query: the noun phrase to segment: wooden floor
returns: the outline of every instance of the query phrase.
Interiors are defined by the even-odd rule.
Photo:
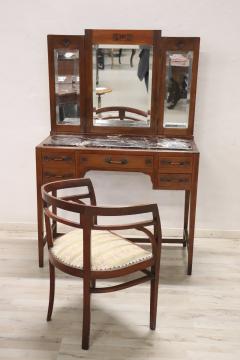
[[[186,253],[181,247],[163,246],[159,295],[157,328],[155,332],[148,329],[149,313],[149,285],[145,284],[115,293],[92,295],[92,321],[90,351],[81,351],[82,289],[81,280],[58,273],[55,306],[51,323],[45,322],[48,300],[48,268],[39,269],[37,265],[37,246],[35,233],[8,232],[1,231],[0,239],[0,359],[37,360],[54,360],[90,359],[107,360],[134,359],[143,360],[147,359],[176,360],[240,360],[240,241],[224,239],[196,239],[193,275],[190,277],[185,274],[186,264]]]

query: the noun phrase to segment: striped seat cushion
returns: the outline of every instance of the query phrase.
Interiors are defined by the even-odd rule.
[[[91,235],[91,271],[107,271],[121,269],[147,260],[152,258],[152,253],[129,241],[111,232],[107,231],[92,230]],[[54,245],[50,250],[53,256],[62,263],[75,268],[82,269],[83,267],[83,235],[82,230],[74,230],[60,237],[54,241]]]

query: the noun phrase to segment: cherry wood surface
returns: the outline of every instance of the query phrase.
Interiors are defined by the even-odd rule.
[[[39,243],[39,265],[43,267],[43,255],[46,239],[43,233],[43,219],[40,189],[41,185],[50,181],[84,177],[88,170],[110,171],[139,172],[147,174],[151,178],[153,189],[166,190],[183,190],[186,192],[185,201],[183,239],[162,239],[165,243],[170,242],[181,243],[188,246],[188,274],[190,275],[192,271],[193,247],[197,190],[198,170],[199,152],[194,144],[192,151],[163,151],[134,149],[86,148],[49,147],[41,144],[36,149],[37,168],[38,220],[39,231],[38,235]]]
[[[144,135],[158,135],[170,137],[174,137],[193,138],[195,105],[196,99],[197,78],[200,38],[198,37],[161,37],[161,30],[85,30],[85,35],[78,36],[76,35],[48,35],[49,82],[50,96],[51,122],[51,134],[62,133],[77,134],[81,133],[104,134],[122,134],[143,136]],[[92,46],[101,44],[108,44],[119,45],[123,44],[134,45],[145,45],[153,47],[152,80],[151,107],[149,112],[151,117],[150,127],[141,128],[137,127],[120,127],[102,126],[94,126],[93,122],[94,106],[93,108]],[[163,124],[164,108],[164,101],[166,90],[166,51],[193,51],[193,57],[188,127],[183,129],[175,128],[164,128]],[[68,125],[56,124],[56,105],[63,96],[55,93],[54,51],[54,49],[72,50],[79,49],[79,68],[80,84],[76,94],[65,95],[66,99],[69,95],[79,102],[80,114],[80,125]],[[62,66],[60,66],[60,72],[62,75]],[[67,74],[70,72],[67,68]]]
[[[151,178],[153,189],[160,190],[174,190],[185,191],[185,200],[183,222],[183,239],[163,239],[163,242],[181,244],[188,249],[188,257],[187,272],[190,276],[192,271],[194,236],[198,178],[199,152],[193,138],[199,47],[200,38],[161,37],[161,31],[157,30],[86,30],[84,36],[48,35],[49,81],[51,121],[51,136],[62,134],[68,135],[69,137],[80,134],[94,137],[106,135],[118,135],[135,136],[139,138],[157,136],[172,138],[190,139],[192,146],[192,150],[158,150],[138,148],[118,148],[98,147],[92,148],[64,146],[46,146],[44,140],[36,148],[37,202],[38,228],[38,250],[40,267],[44,266],[44,247],[46,243],[46,236],[43,229],[43,215],[41,191],[41,186],[52,181],[79,178],[83,178],[88,170],[109,171],[139,172],[147,174]],[[151,106],[150,110],[147,114],[150,118],[150,128],[107,127],[93,126],[93,113],[97,111],[93,107],[92,62],[92,48],[93,44],[110,44],[119,45],[123,44],[136,45],[149,45],[153,47],[152,83]],[[188,127],[184,129],[163,127],[163,119],[166,70],[166,51],[193,51],[192,75]],[[80,126],[56,124],[56,104],[60,101],[59,94],[55,94],[54,49],[61,49],[68,50],[79,49],[80,84],[73,101],[79,101],[80,115]],[[54,222],[53,232],[57,234],[57,227]],[[140,238],[135,241],[142,242]],[[101,114],[101,109],[96,109]],[[106,116],[103,110],[102,115]],[[62,75],[62,66],[60,71]],[[71,70],[67,69],[67,73]]]

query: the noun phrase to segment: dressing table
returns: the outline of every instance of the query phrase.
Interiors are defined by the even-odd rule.
[[[64,179],[83,177],[88,170],[138,172],[149,174],[154,190],[181,190],[185,192],[185,200],[183,222],[183,239],[163,239],[163,242],[182,244],[188,251],[187,273],[191,275],[192,269],[199,155],[193,136],[199,49],[200,38],[193,37],[163,37],[160,30],[85,30],[85,34],[80,36],[48,35],[49,82],[50,94],[51,134],[36,147],[37,197],[39,266],[43,267],[45,239],[41,198],[41,186],[47,182]],[[99,88],[111,89],[99,102]],[[119,61],[113,61],[113,54],[119,55]],[[54,226],[53,231],[58,231]]]

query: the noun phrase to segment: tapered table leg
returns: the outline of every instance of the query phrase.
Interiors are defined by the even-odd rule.
[[[199,158],[199,154],[195,154],[194,159],[193,167],[192,180],[192,185],[190,195],[189,219],[189,225],[188,246],[188,265],[187,274],[190,275],[192,274],[193,251],[194,242],[195,222],[196,209],[197,193],[198,172]]]
[[[56,220],[53,220],[52,224],[53,228],[53,237],[55,238],[57,234],[57,224]],[[53,213],[56,214],[57,214],[57,211],[56,206],[53,206]],[[57,197],[57,190],[54,190],[52,193],[53,196]]]
[[[183,240],[183,247],[186,247],[187,243],[188,235],[188,229],[189,211],[190,193],[189,189],[188,191],[187,189],[185,192],[185,198],[184,215],[184,223]]]
[[[39,267],[43,267],[44,263],[44,241],[43,236],[43,212],[42,207],[41,192],[39,187],[37,190],[37,210],[38,228],[38,251]]]
[[[37,211],[38,231],[38,255],[39,267],[43,267],[44,261],[44,238],[43,223],[43,219],[42,198],[41,193],[42,177],[41,156],[41,149],[37,147],[36,150],[36,167],[37,187]]]

